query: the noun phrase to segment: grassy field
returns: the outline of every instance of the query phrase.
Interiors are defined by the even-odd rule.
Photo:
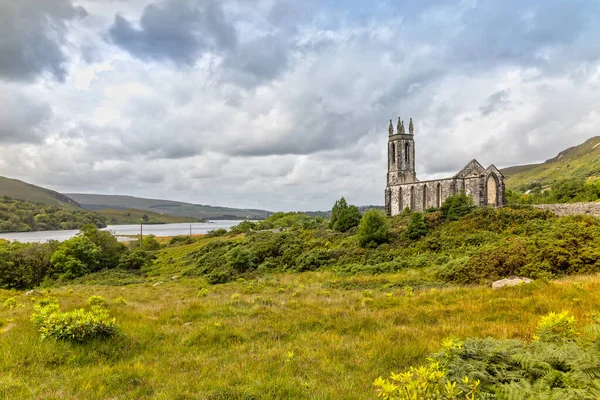
[[[182,217],[135,209],[120,210],[118,209],[103,209],[95,211],[95,212],[106,218],[107,224],[117,224],[121,225],[128,224],[139,224],[144,215],[148,216],[148,220],[145,224],[170,223],[186,223],[201,222],[201,219],[190,217]]]
[[[12,310],[0,307],[0,397],[31,399],[303,399],[374,399],[372,383],[375,378],[425,361],[429,354],[438,350],[443,339],[450,336],[530,339],[540,317],[551,311],[570,310],[582,325],[589,322],[591,314],[600,312],[600,276],[585,276],[494,291],[486,287],[430,289],[418,291],[398,286],[411,271],[401,273],[364,277],[343,277],[330,272],[313,272],[298,274],[280,274],[215,286],[205,286],[203,280],[156,277],[144,283],[125,286],[80,286],[62,287],[31,296],[18,292],[0,291],[0,302],[14,296],[22,306]],[[33,300],[49,296],[58,298],[64,310],[86,307],[88,297],[99,294],[108,300],[108,307],[122,329],[121,335],[106,341],[78,344],[40,340],[30,321]],[[206,288],[205,297],[197,296],[201,288]],[[116,302],[119,297],[126,299],[127,305]]]

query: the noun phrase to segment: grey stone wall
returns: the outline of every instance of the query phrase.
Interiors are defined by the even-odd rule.
[[[578,215],[590,215],[600,217],[600,202],[587,202],[585,203],[577,203],[555,204],[548,204],[534,205],[534,207],[540,209],[544,210],[548,210],[554,213],[559,216]]]
[[[389,204],[388,208],[390,215],[398,215],[407,207],[414,211],[423,211],[429,208],[438,208],[447,198],[455,193],[456,182],[453,178],[444,180],[417,182],[389,187]]]

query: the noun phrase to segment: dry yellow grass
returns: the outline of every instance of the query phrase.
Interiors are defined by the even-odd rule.
[[[391,287],[406,274],[343,278],[328,272],[299,274],[281,274],[259,279],[209,287],[206,297],[198,297],[203,280],[174,280],[155,287],[153,282],[123,287],[95,286],[64,287],[31,297],[19,292],[0,291],[0,303],[13,296],[23,306],[12,310],[0,308],[0,349],[3,355],[0,365],[0,398],[68,399],[282,399],[373,399],[372,381],[377,377],[424,361],[429,354],[438,350],[442,339],[448,336],[511,338],[529,340],[540,317],[551,311],[569,310],[584,325],[600,307],[600,276],[585,276],[494,291],[485,287],[434,289],[414,292]],[[102,342],[75,344],[40,340],[29,320],[34,299],[49,296],[58,298],[64,310],[86,306],[91,295],[104,296],[122,329],[122,336]],[[126,298],[128,304],[117,304],[118,297]]]

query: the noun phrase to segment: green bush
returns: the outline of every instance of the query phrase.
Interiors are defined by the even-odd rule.
[[[335,203],[332,209],[330,222],[329,225],[330,228],[339,232],[346,232],[352,228],[358,226],[361,219],[361,214],[357,206],[347,204],[346,200],[343,197]]]
[[[426,235],[428,231],[428,228],[425,221],[423,214],[419,212],[411,213],[411,218],[406,230],[406,234],[408,238],[412,240],[416,240]]]
[[[381,244],[389,242],[389,225],[387,219],[383,213],[377,210],[369,210],[364,215],[360,223],[357,235],[361,247],[365,248],[367,247],[374,248]]]
[[[107,302],[105,298],[101,296],[95,295],[93,296],[91,296],[88,300],[88,304],[93,307],[105,307],[107,304]]]
[[[8,298],[3,304],[4,308],[6,308],[10,310],[17,308],[20,304],[18,302],[15,298]]]
[[[471,197],[466,195],[464,192],[457,195],[451,196],[447,198],[444,202],[441,207],[442,218],[447,221],[455,221],[459,219],[463,216],[469,214],[473,208],[473,201]]]
[[[209,231],[208,232],[206,235],[206,237],[220,237],[225,235],[229,232],[225,229],[221,228],[218,229]],[[191,239],[193,238],[189,237],[187,238]]]
[[[250,251],[242,247],[238,246],[230,250],[227,254],[228,266],[240,273],[246,272],[249,270],[254,268],[254,264],[252,260],[252,255]]]
[[[449,380],[446,376],[445,372],[436,361],[425,366],[419,367],[410,367],[409,371],[397,374],[392,373],[389,379],[378,378],[373,384],[377,389],[377,397],[387,400],[406,400],[429,399],[452,400],[469,400],[482,399],[479,389],[479,380],[471,381],[466,377],[458,381]]]
[[[119,268],[127,270],[140,270],[152,264],[156,257],[154,253],[143,249],[139,249],[131,252],[125,255],[120,259],[119,264]]]
[[[565,311],[558,313],[551,313],[541,319],[539,323],[535,337],[535,339],[543,342],[554,343],[570,342],[575,340],[577,333],[576,318]]]
[[[53,254],[51,258],[51,262],[53,266],[54,275],[60,279],[67,280],[82,276],[89,273],[97,271],[100,267],[101,249],[87,237],[82,235],[79,235],[63,242]]]
[[[468,339],[462,342],[452,339],[444,340],[441,351],[430,358],[429,364],[419,368],[412,367],[406,372],[392,375],[388,380],[378,378],[375,383],[380,397],[390,399],[462,398],[491,399],[598,399],[600,384],[600,348],[597,334],[600,330],[600,326],[594,325],[586,328],[595,335],[585,340],[574,340],[578,335],[573,317],[564,312],[559,314],[551,313],[540,321],[537,340],[530,343],[516,340]],[[452,387],[460,393],[454,393],[455,397],[448,396]]]
[[[94,307],[89,311],[79,309],[67,312],[61,312],[60,307],[56,304],[50,304],[43,306],[39,304],[33,306],[35,310],[31,317],[31,321],[38,330],[42,340],[51,339],[79,342],[85,342],[90,340],[108,338],[118,333],[119,329],[115,318],[111,318],[108,311],[102,307]]]

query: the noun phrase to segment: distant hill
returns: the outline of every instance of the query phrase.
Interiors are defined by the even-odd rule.
[[[131,196],[113,195],[81,194],[68,194],[66,195],[79,203],[85,209],[96,211],[106,209],[125,210],[130,208],[181,217],[191,217],[201,219],[258,219],[266,217],[272,213],[266,210],[246,209],[241,209],[222,207],[218,207],[167,200],[140,198]]]
[[[4,177],[0,177],[0,196],[8,196],[15,199],[52,206],[56,206],[61,208],[73,210],[82,208],[77,202],[70,198],[64,195],[54,191],[14,179]]]
[[[600,135],[589,139],[583,144],[569,148],[561,152],[555,157],[548,160],[540,164],[533,164],[517,166],[506,168],[500,171],[508,178],[505,181],[507,187],[514,189],[521,189],[534,183],[539,183],[544,186],[548,186],[555,182],[563,179],[572,178],[587,179],[591,180],[600,179]]]
[[[139,224],[141,219],[146,216],[144,223],[149,224],[174,223],[185,223],[202,222],[202,220],[198,218],[181,216],[175,216],[162,213],[158,213],[145,210],[129,209],[124,210],[120,209],[103,209],[95,211],[95,212],[105,218],[108,224],[112,225],[135,224]]]

